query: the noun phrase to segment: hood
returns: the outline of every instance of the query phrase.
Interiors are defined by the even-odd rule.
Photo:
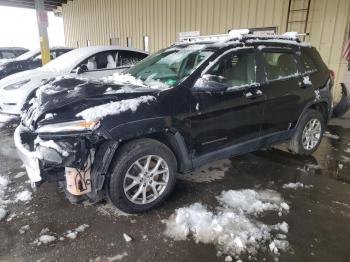
[[[114,102],[136,98],[144,96],[154,95],[159,92],[159,90],[131,85],[123,85],[111,84],[101,81],[81,79],[69,77],[59,77],[54,80],[48,82],[37,90],[35,98],[27,105],[24,108],[25,113],[22,114],[23,124],[33,130],[37,127],[38,122],[56,122],[79,119],[78,114],[87,109]],[[46,121],[45,116],[46,113],[54,114],[58,116],[53,120]]]
[[[44,70],[41,68],[37,68],[39,69],[29,70],[13,74],[0,80],[0,89],[1,89],[6,86],[29,79],[32,81],[36,81],[47,80],[51,78],[56,76],[55,72]]]

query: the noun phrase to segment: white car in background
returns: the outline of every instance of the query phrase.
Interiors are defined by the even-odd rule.
[[[66,75],[79,75],[79,77],[95,79],[105,77],[124,70],[132,65],[148,56],[148,53],[132,48],[125,48],[117,46],[91,46],[73,50],[51,61],[43,67],[14,74],[0,80],[0,122],[7,122],[10,120],[18,118],[24,104],[31,99],[41,82],[54,77]]]

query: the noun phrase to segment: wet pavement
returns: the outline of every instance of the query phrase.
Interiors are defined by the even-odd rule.
[[[114,208],[109,204],[99,204],[95,206],[78,206],[69,204],[55,184],[45,184],[38,191],[33,193],[33,199],[27,203],[21,202],[11,203],[7,205],[8,215],[0,224],[0,261],[187,261],[224,261],[226,256],[217,256],[217,248],[211,244],[196,244],[193,240],[175,241],[164,235],[165,226],[162,220],[167,219],[178,208],[198,202],[211,206],[217,206],[216,198],[223,190],[254,189],[271,189],[279,192],[290,207],[290,213],[282,217],[289,225],[288,240],[291,248],[277,257],[266,250],[262,250],[254,257],[241,256],[242,261],[254,260],[259,261],[334,261],[350,261],[350,118],[345,117],[333,121],[328,128],[328,135],[324,138],[320,147],[312,157],[304,157],[294,156],[282,147],[267,149],[211,164],[200,170],[193,176],[186,179],[178,179],[175,190],[170,199],[160,207],[145,214],[127,216]],[[0,174],[9,176],[11,182],[7,194],[10,200],[18,191],[28,188],[27,177],[17,174],[24,170],[20,161],[17,159],[12,140],[12,128],[1,130],[0,137]],[[33,243],[37,239],[44,228],[48,228],[59,239],[48,244],[39,246]],[[90,225],[74,239],[65,238],[58,240],[67,232],[83,224]],[[284,189],[283,184],[299,182],[312,187],[293,189]],[[271,214],[262,218],[264,222],[272,224],[277,222],[278,216]],[[126,242],[123,237],[124,232],[133,238],[132,242]],[[18,231],[24,224],[31,227],[23,233]]]

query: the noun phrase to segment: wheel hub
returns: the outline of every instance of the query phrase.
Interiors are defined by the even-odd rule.
[[[132,202],[136,204],[147,204],[152,202],[158,198],[164,191],[167,185],[169,178],[169,169],[167,163],[160,156],[152,155],[148,155],[143,157],[142,157],[133,163],[128,170],[125,177],[123,186],[126,197]]]
[[[317,119],[311,119],[305,126],[302,135],[302,144],[305,150],[311,150],[315,148],[319,142],[321,138],[322,133],[322,129],[321,122]]]

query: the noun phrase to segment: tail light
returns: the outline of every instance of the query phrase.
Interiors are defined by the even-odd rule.
[[[335,72],[332,70],[330,70],[330,76],[334,82],[335,79]]]

